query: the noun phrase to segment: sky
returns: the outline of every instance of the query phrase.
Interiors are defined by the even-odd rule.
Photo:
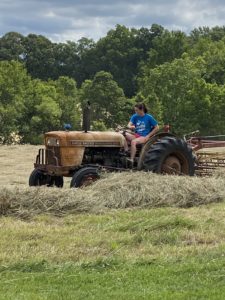
[[[225,16],[225,0],[140,0],[136,1],[132,0],[34,0],[0,0],[0,37],[8,32],[13,31],[19,32],[25,35],[30,33],[41,34],[56,42],[64,42],[68,40],[76,41],[83,37],[92,38],[96,40],[105,35],[107,31],[113,28],[118,24],[136,28],[145,27],[150,27],[154,23],[160,24],[166,28],[175,30],[179,29],[188,33],[194,28],[201,26],[207,26],[212,27],[217,25],[221,26],[225,25],[224,14]]]

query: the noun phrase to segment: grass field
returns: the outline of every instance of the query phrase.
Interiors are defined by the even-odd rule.
[[[0,219],[0,299],[225,299],[225,202],[224,176],[208,179],[171,178],[156,176],[142,178],[143,174],[133,181],[133,174],[120,175],[104,179],[93,187],[78,191],[65,189],[27,189],[27,182],[38,147],[28,146],[12,146],[10,147],[0,147],[1,184],[0,191],[0,209],[6,200],[13,206],[8,215],[1,208],[2,215]],[[149,186],[143,189],[142,185],[134,184],[139,180],[147,184],[149,179]],[[111,183],[106,181],[118,178],[118,182]],[[63,209],[64,213],[59,215],[59,209]],[[35,208],[34,201],[39,203]],[[57,206],[52,207],[55,200]],[[128,188],[124,187],[126,180]],[[144,198],[149,200],[144,204]],[[83,207],[81,201],[86,201]],[[133,194],[136,200],[131,199]],[[43,203],[39,202],[41,196]],[[93,209],[96,204],[97,210]]]

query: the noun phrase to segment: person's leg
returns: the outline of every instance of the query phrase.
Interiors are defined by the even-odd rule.
[[[131,134],[126,132],[125,135],[125,137],[124,150],[127,151],[129,150],[128,144],[129,145],[133,139],[135,139],[135,135]]]
[[[133,139],[131,142],[131,158],[130,158],[132,162],[134,160],[136,153],[137,150],[136,147],[138,144],[143,144],[145,142],[145,138],[144,137],[140,137]]]

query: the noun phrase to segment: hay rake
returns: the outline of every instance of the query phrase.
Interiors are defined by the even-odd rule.
[[[196,175],[205,176],[212,175],[215,169],[221,168],[225,168],[225,135],[218,135],[214,136],[193,136],[186,140],[196,154]],[[199,132],[195,132],[191,134],[196,134]]]

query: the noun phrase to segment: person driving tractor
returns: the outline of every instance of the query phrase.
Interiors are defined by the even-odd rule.
[[[125,152],[126,152],[130,149],[128,147],[129,143],[131,145],[131,149],[130,158],[126,159],[133,164],[137,149],[135,148],[139,144],[145,144],[159,129],[158,123],[154,118],[153,116],[147,113],[148,111],[144,103],[140,103],[135,105],[134,109],[135,113],[131,118],[129,122],[127,127],[133,131],[135,133],[131,133],[125,132],[125,136],[126,142],[124,148]]]

